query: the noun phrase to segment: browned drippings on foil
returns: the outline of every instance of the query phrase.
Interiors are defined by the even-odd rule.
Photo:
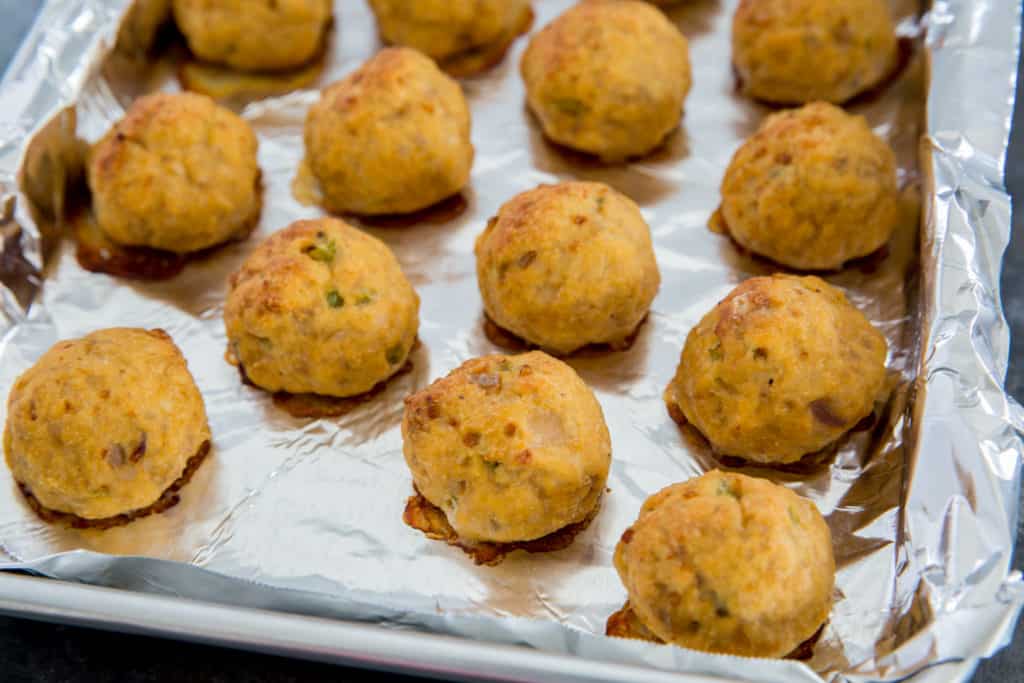
[[[365,393],[349,397],[336,397],[310,393],[296,394],[285,392],[274,392],[273,397],[274,404],[294,417],[299,418],[323,418],[340,417],[371,401],[384,391],[391,380],[412,370],[413,364],[411,360],[407,360],[405,364],[390,377],[380,382]]]
[[[207,440],[202,443],[195,455],[189,458],[182,473],[161,495],[154,503],[147,507],[104,518],[89,519],[70,513],[53,510],[44,506],[32,493],[29,487],[20,481],[16,483],[29,505],[40,518],[49,523],[62,525],[77,529],[105,529],[125,525],[137,519],[166,511],[177,504],[181,500],[178,491],[187,484],[209,454],[212,444]]]
[[[322,206],[323,201],[323,194],[318,182],[308,162],[308,158],[304,156],[300,161],[290,185],[293,198],[303,206],[312,207]]]
[[[753,251],[738,242],[732,233],[729,225],[724,216],[720,206],[710,217],[707,227],[711,232],[722,235],[728,238],[733,248],[740,254],[767,268],[779,272],[798,273],[804,275],[814,275],[825,278],[848,269],[856,269],[867,275],[875,273],[889,256],[891,250],[888,242],[871,253],[852,259],[833,269],[797,269],[778,262],[768,257]]]
[[[639,640],[663,644],[665,643],[643,624],[627,600],[623,607],[608,617],[606,624],[605,635],[614,637]]]
[[[511,352],[516,353],[543,348],[527,341],[494,322],[484,311],[483,316],[483,330],[485,335],[491,343]],[[648,318],[646,314],[638,325],[625,339],[612,343],[600,343],[590,344],[565,355],[555,353],[549,350],[543,349],[549,354],[562,357],[569,358],[585,355],[600,354],[627,351],[632,348]]]
[[[371,227],[388,228],[406,228],[425,224],[438,225],[450,222],[463,214],[470,207],[464,193],[460,191],[422,209],[404,214],[391,214],[369,215],[353,213],[338,214],[342,218]],[[290,188],[294,199],[302,205],[310,207],[324,207],[324,197],[322,189],[306,157],[302,157],[292,181]]]
[[[314,84],[325,70],[326,58],[333,28],[333,17],[322,34],[319,46],[314,56],[304,64],[293,68],[269,71],[245,71],[203,61],[191,55],[178,65],[177,76],[183,89],[206,95],[219,100],[242,98],[263,98],[306,88]]]
[[[463,78],[478,75],[488,70],[503,61],[509,49],[517,38],[530,30],[534,20],[533,8],[527,7],[519,18],[518,22],[496,40],[488,45],[467,51],[438,61],[438,66],[444,71],[455,78]]]
[[[845,108],[849,108],[873,102],[881,98],[893,84],[901,78],[913,59],[916,47],[916,39],[907,37],[898,37],[895,58],[889,72],[884,76],[873,86],[836,105]],[[752,100],[756,101],[761,105],[775,109],[795,108],[803,105],[803,102],[774,102],[751,96]],[[735,92],[746,97],[743,77],[733,62],[731,67],[734,78]]]
[[[478,565],[494,566],[499,563],[510,553],[516,550],[523,550],[530,553],[552,552],[564,549],[570,546],[578,534],[585,530],[596,516],[600,508],[600,498],[584,520],[564,527],[546,536],[528,541],[501,543],[471,543],[462,540],[451,526],[442,510],[428,501],[414,486],[415,495],[408,498],[403,515],[403,521],[409,526],[422,532],[431,539],[443,541],[462,550]]]
[[[658,161],[659,159],[671,157],[673,153],[674,140],[686,135],[685,119],[680,119],[679,124],[669,130],[659,142],[648,150],[630,155],[624,158],[603,158],[599,154],[575,148],[554,140],[546,135],[541,135],[544,145],[565,163],[578,169],[580,174],[605,171],[618,168],[635,161],[642,162]],[[527,107],[525,114],[534,124],[538,130],[543,130],[543,125],[532,108]]]
[[[646,641],[661,644],[666,643],[646,627],[627,601],[622,608],[610,615],[606,623],[605,635],[614,637]],[[812,657],[814,646],[820,638],[824,629],[824,623],[813,635],[784,657],[784,659],[801,660],[807,660]]]
[[[373,227],[386,228],[405,228],[425,224],[442,224],[447,223],[459,217],[467,210],[469,203],[465,196],[462,192],[458,192],[432,205],[410,213],[400,214],[365,215],[352,213],[345,216],[365,225]]]
[[[83,208],[68,218],[76,245],[76,258],[81,267],[89,271],[120,277],[144,280],[166,280],[178,275],[184,268],[189,259],[186,255],[165,251],[140,247],[125,247],[112,242],[100,229],[91,211],[87,208]]]
[[[664,399],[667,411],[670,417],[677,425],[684,440],[696,450],[710,453],[723,467],[738,470],[751,465],[768,467],[781,473],[804,474],[818,469],[835,458],[845,441],[853,434],[873,429],[880,419],[876,410],[861,419],[837,439],[820,450],[806,454],[798,460],[788,463],[761,463],[736,456],[723,454],[717,450],[696,426],[690,423],[674,399],[671,383],[665,392]]]
[[[182,62],[178,70],[178,78],[184,90],[206,95],[215,99],[222,100],[240,97],[263,97],[281,94],[308,87],[316,81],[324,70],[324,64],[322,60],[304,66],[290,72],[278,73],[242,72],[222,66],[194,60]]]
[[[875,85],[865,91],[860,93],[843,103],[843,107],[852,107],[872,102],[877,100],[884,95],[891,85],[900,78],[909,66],[914,56],[916,45],[915,39],[904,37],[899,37],[897,43],[896,57],[889,73]]]
[[[418,337],[414,342],[406,362],[395,373],[378,383],[367,392],[349,397],[339,397],[310,393],[295,394],[283,391],[273,392],[272,397],[276,406],[296,418],[331,418],[343,416],[371,401],[383,392],[392,380],[411,371],[413,367],[411,355],[421,345]],[[229,348],[225,355],[225,360],[237,368],[243,383],[258,389],[263,389],[249,379],[242,365]]]
[[[258,226],[262,210],[262,172],[256,178],[257,207],[236,236],[225,242],[199,251],[182,254],[154,248],[126,246],[115,243],[104,233],[90,207],[83,204],[70,212],[67,218],[76,246],[76,258],[80,266],[85,270],[124,278],[153,281],[167,280],[180,274],[188,263],[210,257],[226,245],[247,239]]]

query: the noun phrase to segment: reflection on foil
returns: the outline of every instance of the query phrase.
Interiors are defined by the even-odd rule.
[[[682,126],[654,155],[625,166],[605,166],[547,143],[526,110],[517,65],[525,38],[491,71],[462,81],[472,109],[476,163],[462,208],[414,225],[401,222],[359,224],[393,248],[422,299],[420,339],[411,372],[396,377],[373,399],[334,419],[292,418],[224,362],[221,311],[227,279],[258,241],[293,220],[320,214],[301,191],[302,124],[314,90],[235,105],[258,132],[266,192],[262,222],[249,241],[228,246],[163,283],[120,280],[82,270],[61,231],[62,187],[78,173],[82,140],[94,142],[141,91],[176,88],[174,56],[149,62],[103,57],[125,3],[114,0],[76,0],[48,5],[35,61],[16,62],[5,85],[0,124],[0,333],[0,386],[5,394],[17,376],[57,340],[115,324],[165,328],[182,349],[206,399],[216,448],[171,511],[108,531],[63,529],[40,522],[20,498],[6,468],[0,474],[0,543],[12,563],[61,578],[401,626],[411,626],[605,660],[772,680],[896,680],[941,661],[986,656],[1003,644],[1024,598],[1019,575],[1008,573],[1020,479],[1020,410],[1001,390],[1008,343],[997,294],[999,258],[1009,231],[1009,200],[1000,189],[1009,115],[1006,87],[1014,64],[1019,7],[995,0],[944,0],[922,20],[916,0],[892,0],[906,34],[928,29],[889,88],[852,106],[897,150],[903,196],[903,220],[884,258],[828,277],[884,332],[890,344],[888,400],[876,407],[876,419],[820,456],[780,470],[717,459],[700,436],[673,423],[660,399],[690,327],[740,280],[773,270],[706,227],[719,201],[718,183],[734,150],[770,109],[737,97],[730,67],[729,22],[737,0],[693,0],[667,12],[690,39],[695,82]],[[428,539],[401,522],[412,484],[400,450],[402,398],[471,357],[499,350],[487,337],[475,279],[472,242],[503,201],[537,184],[573,178],[604,181],[635,199],[651,227],[663,282],[648,319],[628,351],[584,353],[569,360],[599,397],[612,433],[614,458],[607,495],[598,518],[565,550],[537,555],[516,552],[496,567],[479,567],[455,548]],[[815,501],[831,525],[839,568],[834,612],[806,663],[743,660],[602,637],[605,621],[626,599],[610,560],[614,545],[649,493],[715,466],[770,478]],[[349,72],[379,47],[371,16],[364,3],[341,3],[319,86]],[[537,0],[535,31],[572,3],[568,0]]]

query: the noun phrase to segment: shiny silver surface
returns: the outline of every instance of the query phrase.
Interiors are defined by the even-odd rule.
[[[940,1],[922,18],[913,0],[893,0],[904,34],[921,38],[907,67],[885,91],[854,106],[898,152],[906,216],[885,260],[831,277],[890,339],[891,392],[877,425],[842,442],[836,454],[783,472],[748,466],[741,470],[781,482],[815,501],[830,521],[840,568],[832,617],[809,663],[738,659],[602,637],[604,621],[626,597],[610,563],[614,545],[648,493],[722,464],[669,420],[661,399],[688,329],[740,279],[772,270],[705,229],[728,158],[768,110],[736,96],[729,63],[728,23],[736,0],[694,0],[669,13],[690,39],[695,82],[681,129],[652,157],[623,167],[605,167],[556,150],[543,140],[526,110],[516,66],[524,39],[494,71],[463,82],[472,110],[477,154],[466,212],[448,221],[397,228],[363,226],[392,245],[423,301],[421,337],[412,372],[396,379],[373,401],[338,420],[296,420],[281,412],[222,360],[225,342],[220,313],[227,278],[258,240],[298,218],[319,213],[292,198],[291,183],[302,154],[301,125],[314,91],[238,105],[259,135],[266,190],[262,226],[250,240],[195,263],[166,283],[129,282],[83,271],[45,212],[30,211],[25,192],[44,205],[61,206],[60,184],[70,140],[96,140],[140,91],[176,87],[166,62],[135,67],[106,57],[124,1],[72,0],[50,3],[1,87],[0,190],[11,213],[0,225],[0,386],[5,396],[14,379],[56,340],[114,324],[165,328],[182,348],[207,402],[216,449],[170,512],[109,531],[75,531],[47,526],[23,504],[5,468],[0,475],[0,541],[10,568],[137,592],[374,624],[382,666],[429,656],[412,639],[386,636],[399,626],[566,654],[575,680],[600,680],[608,662],[755,680],[897,680],[949,659],[965,663],[922,672],[923,680],[957,680],[1006,641],[1024,600],[1020,575],[1008,572],[1020,483],[1022,410],[1002,392],[1008,341],[998,297],[998,272],[1011,221],[1002,179],[1012,101],[1020,11],[1019,3],[990,0]],[[652,229],[664,284],[633,349],[570,359],[603,404],[614,443],[611,491],[596,522],[566,551],[544,555],[515,554],[496,568],[479,568],[457,551],[403,526],[400,513],[411,488],[397,428],[403,396],[470,358],[496,349],[483,335],[472,253],[473,240],[504,199],[539,183],[571,178],[603,180],[637,200]],[[90,610],[92,623],[167,631],[139,596],[58,584],[63,605]],[[362,2],[342,2],[323,84],[354,68],[378,47],[372,18]],[[46,600],[21,577],[0,576],[0,608],[41,615]],[[490,672],[479,661],[467,672],[527,680],[552,667],[550,657],[525,651],[518,670],[496,650]],[[207,633],[195,637],[270,649],[285,647],[269,624],[262,631]],[[271,617],[237,610],[238,621],[285,618],[310,639],[317,630],[307,617]],[[537,0],[537,29],[571,3],[566,0]],[[181,602],[182,619],[199,623],[205,605]],[[39,136],[40,127],[71,104],[77,116],[61,115]]]

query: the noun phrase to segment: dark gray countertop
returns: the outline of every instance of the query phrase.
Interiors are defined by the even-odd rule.
[[[334,681],[365,677],[394,680],[414,680],[274,657],[141,637],[107,633],[0,617],[0,679],[7,681],[29,681],[60,682],[110,680],[141,683],[151,681],[186,681],[192,683],[217,683],[221,681],[292,682]],[[1024,209],[1014,215],[1014,238],[1006,256],[1003,274],[1003,301],[1014,338],[1007,384],[1010,393],[1019,399],[1024,398]],[[5,67],[29,26],[42,0],[0,0],[0,72]],[[1001,683],[1024,680],[1024,629],[1018,628],[1013,643],[991,660],[982,663],[974,680],[980,683]],[[1016,203],[1024,194],[1024,113],[1018,103],[1008,165],[1008,185]],[[1024,553],[1018,552],[1014,564],[1017,569],[1024,569]],[[1018,549],[1023,539],[1019,533]]]

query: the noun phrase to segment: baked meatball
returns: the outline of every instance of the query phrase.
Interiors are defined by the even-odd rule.
[[[537,117],[547,137],[557,143],[592,154],[611,162],[645,154],[658,146],[679,123],[685,98],[692,84],[687,40],[659,9],[635,0],[593,0],[575,5],[533,36],[520,64],[525,83],[528,105]]]
[[[893,20],[886,0],[741,0],[734,17],[732,29],[733,61],[744,92],[754,98],[774,103],[799,104],[820,100],[836,103],[844,102],[876,85],[889,75],[897,61],[898,47]]]
[[[558,354],[566,354],[588,344],[603,343],[618,345],[629,339],[645,316],[659,286],[660,278],[648,228],[637,206],[628,198],[602,183],[569,182],[543,186],[520,194],[504,204],[476,241],[477,277],[486,313],[496,324],[534,344]]]
[[[189,470],[190,460],[204,456],[211,439],[203,400],[186,365],[186,361],[169,336],[161,330],[116,328],[97,331],[82,338],[58,342],[16,381],[9,396],[4,445],[6,461],[20,487],[44,511],[73,516],[88,524],[123,515],[139,514],[157,502]]]
[[[452,527],[463,541],[504,543],[537,539],[591,516],[602,495],[610,466],[611,442],[601,409],[592,392],[571,367],[539,351],[513,356],[494,355],[469,360],[447,376],[407,398],[402,425],[403,452],[419,494],[443,511]]]
[[[299,67],[314,59],[321,50],[332,15],[332,0],[174,0],[173,7],[175,19],[191,50],[199,59],[228,66],[239,70],[260,71],[274,71]]]
[[[827,446],[872,412],[875,401],[883,390],[887,349],[885,338],[840,292],[817,277],[777,276],[750,278],[737,287],[693,328],[687,337],[676,374],[665,393],[670,412],[678,412],[704,435],[719,453],[764,463],[789,463]]]
[[[406,0],[368,0],[376,16],[379,31],[384,41],[390,44],[412,47],[443,64],[470,54],[488,52],[495,48],[500,54],[515,37],[527,29],[532,19],[532,10],[529,0],[419,0],[413,3]]]
[[[365,215],[407,213],[428,207],[460,191],[468,182],[474,153],[470,138],[470,113],[460,85],[439,70],[432,60],[410,48],[385,48],[343,80],[327,87],[308,113],[305,128],[306,155],[311,170],[319,182],[325,207],[332,212],[349,212]]]
[[[813,635],[828,618],[831,608],[835,566],[829,528],[814,504],[777,484],[739,474],[716,471],[666,488],[646,500],[635,523],[620,537],[613,562],[629,595],[629,605],[645,627],[663,641],[698,650],[750,657],[783,657]]]
[[[260,172],[257,162],[257,138],[247,123],[238,116],[202,95],[158,93],[140,98],[93,148],[87,170],[93,210],[100,229],[110,240],[122,246],[147,247],[179,253],[195,252],[248,234],[258,221],[261,207]]]
[[[736,151],[722,183],[722,203],[719,215],[725,229],[741,246],[792,268],[805,270],[838,269],[847,261],[870,254],[886,244],[896,229],[900,214],[895,157],[890,147],[874,134],[863,117],[851,115],[828,103],[814,103],[797,110],[776,113],[765,120],[758,132]]]
[[[224,315],[230,353],[252,383],[268,391],[346,397],[364,393],[402,369],[415,342],[418,328],[419,299],[389,248],[383,242],[335,218],[296,221],[261,243],[231,279]]]

